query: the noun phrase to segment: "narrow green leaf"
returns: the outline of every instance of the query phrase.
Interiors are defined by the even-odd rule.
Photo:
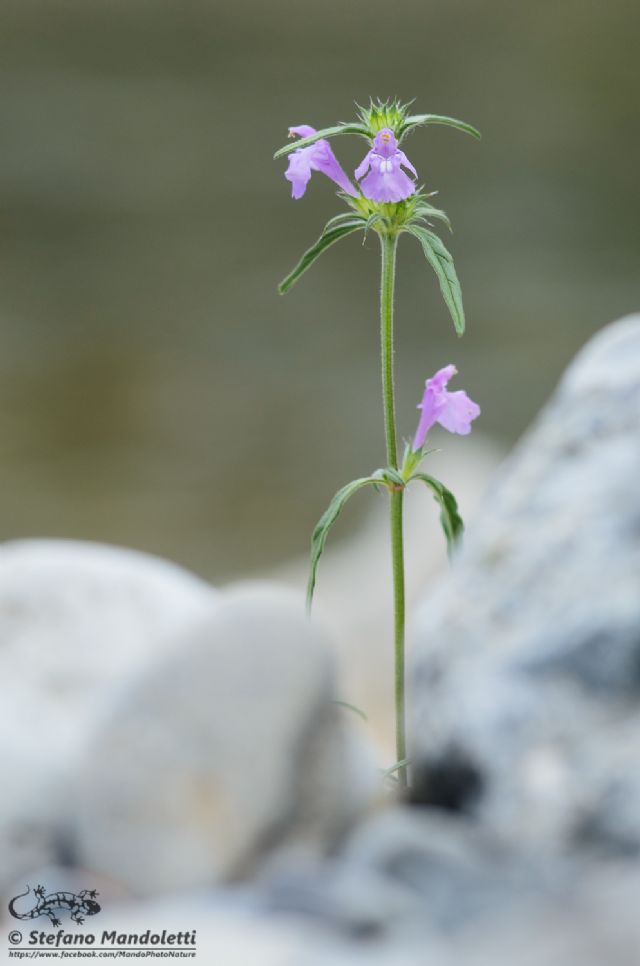
[[[381,772],[381,776],[383,780],[389,778],[394,778],[396,772],[397,772],[404,768],[411,763],[411,759],[407,758],[403,758],[395,763],[390,767]]]
[[[432,124],[439,124],[453,127],[459,130],[469,134],[478,139],[481,139],[481,134],[476,128],[469,124],[460,120],[451,117],[432,114],[425,114],[410,116],[406,118],[398,133],[399,140],[406,135],[410,130],[417,126]]]
[[[416,479],[425,483],[431,490],[440,507],[440,520],[447,542],[448,553],[451,558],[454,549],[464,530],[464,525],[458,511],[457,502],[452,493],[437,479],[427,474],[417,473],[410,479]]]
[[[323,230],[323,234],[325,232],[330,228],[337,227],[344,224],[353,222],[357,220],[361,220],[364,228],[367,220],[364,216],[359,215],[352,210],[341,213],[331,218],[326,224]]]
[[[368,137],[369,133],[367,129],[363,124],[353,123],[344,123],[318,131],[314,134],[303,138],[295,138],[289,143],[280,148],[274,155],[274,159],[287,155],[293,151],[310,145],[321,139],[328,139],[343,134],[357,134]]]
[[[365,244],[367,236],[368,231],[375,226],[378,222],[383,220],[383,216],[378,213],[374,213],[367,218],[365,222],[364,229],[364,234],[363,245]]]
[[[450,220],[446,212],[426,202],[424,202],[416,207],[414,214],[420,218],[428,219],[431,218],[443,221],[452,232],[452,228]]]
[[[405,485],[405,481],[398,469],[391,467],[385,467],[381,472],[381,477],[383,481],[393,485],[402,487]]]
[[[366,713],[361,709],[354,705],[348,702],[341,700],[333,700],[331,703],[349,710],[358,715],[364,722],[368,722],[368,717]]]
[[[419,450],[414,450],[411,441],[405,441],[405,446],[401,470],[401,477],[406,484],[414,474],[421,462],[426,456],[435,451],[433,448],[428,449],[424,444]]]
[[[344,486],[336,493],[315,528],[312,535],[310,561],[310,572],[307,589],[307,610],[310,611],[315,587],[317,567],[324,548],[329,530],[335,522],[350,497],[360,489],[368,485],[378,485],[381,481],[378,476],[355,479]]]
[[[278,289],[281,294],[285,294],[297,280],[326,249],[343,237],[355,231],[364,229],[365,219],[354,215],[351,220],[335,225],[327,230],[326,226],[318,240],[305,252],[300,260],[288,276],[280,282]]]
[[[425,256],[433,268],[438,278],[442,295],[452,317],[457,334],[461,336],[465,329],[465,321],[461,288],[455,269],[453,258],[439,237],[426,228],[418,225],[410,225],[405,230],[415,235],[421,243]]]

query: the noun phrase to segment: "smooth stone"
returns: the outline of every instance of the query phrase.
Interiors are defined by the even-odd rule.
[[[362,939],[383,938],[389,940],[416,934],[450,934],[473,923],[510,912],[521,901],[544,890],[544,875],[533,867],[522,868],[519,859],[501,844],[470,824],[442,813],[393,806],[360,822],[336,858],[314,866],[285,869],[267,884],[267,908],[303,915],[343,934]]]
[[[135,893],[149,895],[248,875],[273,852],[320,854],[333,845],[369,800],[377,782],[373,767],[353,740],[351,714],[331,702],[335,696],[332,652],[324,634],[306,619],[302,597],[268,586],[231,589],[222,594],[217,611],[194,630],[180,634],[172,655],[133,683],[92,748],[83,768],[72,823],[79,863],[122,882]]]
[[[207,962],[257,966],[290,966],[291,962],[314,966],[406,966],[426,962],[434,966],[521,966],[565,966],[576,962],[588,966],[636,966],[640,931],[636,907],[640,876],[637,865],[586,861],[575,865],[571,876],[560,861],[542,878],[514,852],[505,851],[478,829],[455,818],[393,809],[365,821],[338,854],[278,881],[264,879],[245,884],[183,892],[131,903],[103,893],[99,928],[134,934],[147,930],[196,931],[198,957]]]
[[[0,545],[0,768],[4,777],[0,808],[0,887],[25,871],[55,860],[60,846],[55,834],[55,825],[74,805],[68,798],[68,785],[100,722],[111,707],[117,690],[135,673],[152,664],[173,645],[175,631],[200,620],[217,605],[217,592],[208,584],[183,569],[151,555],[100,544],[60,540],[24,540]]]

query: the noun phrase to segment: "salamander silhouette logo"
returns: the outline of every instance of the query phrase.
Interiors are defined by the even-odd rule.
[[[54,892],[47,895],[45,888],[40,884],[33,889],[33,895],[36,901],[32,908],[22,912],[16,912],[14,904],[19,900],[29,895],[31,889],[27,884],[27,890],[12,899],[8,905],[9,912],[15,918],[21,920],[30,920],[45,915],[49,918],[52,926],[57,927],[62,924],[55,911],[65,910],[69,911],[71,920],[77,924],[82,924],[86,916],[94,916],[102,910],[96,899],[99,893],[95,890],[83,890],[77,894],[70,892]]]

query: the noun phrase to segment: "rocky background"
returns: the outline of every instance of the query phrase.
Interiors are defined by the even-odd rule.
[[[0,550],[0,766],[4,775],[0,831],[0,883],[7,900],[39,881],[53,889],[100,889],[100,927],[129,932],[146,928],[198,929],[200,961],[262,966],[401,966],[424,962],[436,966],[567,966],[636,966],[640,942],[636,900],[640,892],[640,440],[640,316],[629,317],[604,330],[574,360],[548,405],[492,481],[453,567],[413,610],[410,639],[411,794],[403,803],[380,775],[371,730],[334,701],[345,695],[344,661],[320,621],[306,622],[300,594],[279,584],[237,586],[220,591],[165,561],[129,551],[64,541],[7,543]],[[358,565],[366,585],[369,552]]]

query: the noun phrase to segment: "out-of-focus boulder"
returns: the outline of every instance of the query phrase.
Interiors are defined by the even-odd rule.
[[[117,689],[135,673],[157,661],[173,645],[175,631],[189,626],[215,609],[218,594],[208,584],[179,567],[147,554],[104,545],[65,540],[24,540],[0,545],[0,770],[3,777],[0,801],[0,886],[23,872],[54,858],[53,827],[63,810],[68,809],[67,785],[104,714],[110,709]]]
[[[333,657],[323,634],[305,618],[301,597],[266,586],[225,592],[215,613],[195,630],[182,634],[172,656],[134,682],[90,752],[79,782],[74,822],[80,864],[119,880],[136,893],[146,894],[200,886],[253,871],[261,859],[276,847],[279,853],[319,854],[333,845],[369,799],[376,783],[375,770],[356,747],[350,732],[352,714],[334,704]]]
[[[569,368],[552,399],[515,451],[478,515],[452,571],[420,609],[412,630],[413,658],[410,671],[411,741],[416,798],[429,803],[467,811],[521,847],[549,850],[588,846],[616,854],[640,851],[640,316],[632,316],[607,328],[586,346]]]

